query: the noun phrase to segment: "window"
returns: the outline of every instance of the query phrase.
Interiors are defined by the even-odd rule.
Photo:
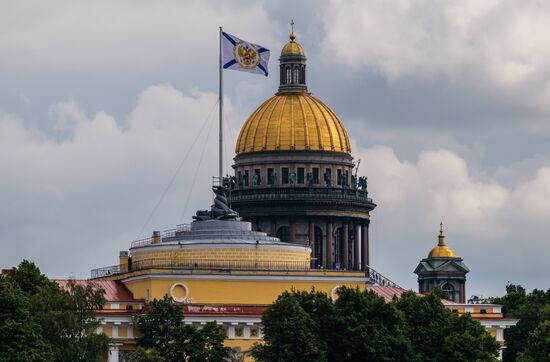
[[[347,187],[349,185],[348,180],[348,175],[349,171],[347,169],[344,173],[343,181],[343,185]]]
[[[254,169],[253,184],[254,185],[260,185],[261,183],[260,169]]]
[[[268,184],[271,185],[275,184],[276,182],[276,174],[274,170],[274,168],[269,168],[267,169],[268,179]]]
[[[487,314],[487,310],[485,309],[480,309],[480,314]]]
[[[286,70],[286,84],[292,83],[291,82],[291,71],[290,67],[287,67]]]
[[[242,338],[244,334],[244,330],[243,327],[235,327],[235,337],[240,338]]]
[[[250,330],[250,337],[253,338],[258,338],[259,336],[259,329],[255,327],[251,327]]]
[[[342,171],[343,170],[339,169],[337,171],[337,185],[342,185]]]
[[[449,299],[454,301],[456,292],[454,287],[453,285],[449,283],[445,283],[441,288],[442,291],[446,294]]]
[[[319,184],[319,168],[314,168],[316,167],[312,168],[313,184]]]
[[[332,185],[332,169],[330,168],[326,168],[325,170],[324,177],[325,185],[330,186]]]
[[[289,168],[287,167],[283,167],[281,168],[282,184],[289,184]]]
[[[244,186],[249,186],[249,170],[245,170],[244,179]]]
[[[303,167],[299,167],[298,169],[297,167],[297,183],[300,184],[304,184],[305,179],[304,175],[304,169]]]
[[[321,267],[323,264],[323,234],[322,230],[318,227],[314,227],[314,255],[315,259],[314,263],[315,267]]]
[[[334,260],[336,269],[340,269],[341,265],[341,259],[343,252],[343,230],[342,228],[338,228],[335,233],[334,244]]]

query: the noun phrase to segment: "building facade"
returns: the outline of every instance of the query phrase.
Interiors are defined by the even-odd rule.
[[[470,271],[464,263],[462,258],[456,256],[455,252],[451,248],[446,245],[442,224],[438,238],[438,245],[433,248],[429,253],[427,258],[421,260],[414,272],[418,277],[419,293],[423,294],[429,292],[434,289],[438,289],[445,293],[448,299],[458,303],[466,303],[466,274]]]

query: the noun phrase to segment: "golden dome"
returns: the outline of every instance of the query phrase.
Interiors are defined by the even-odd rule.
[[[332,110],[321,101],[306,92],[286,92],[277,94],[266,101],[256,109],[243,126],[237,140],[235,153],[240,153],[264,151],[297,150],[332,151],[351,153],[350,142],[346,131],[342,123]]]
[[[294,55],[304,56],[305,55],[304,50],[301,45],[293,40],[292,40],[287,43],[286,43],[281,52],[281,56],[285,56]]]
[[[449,257],[456,257],[456,255],[454,251],[445,244],[445,235],[443,234],[442,223],[441,226],[439,237],[438,235],[439,240],[438,244],[436,247],[432,248],[428,256],[428,258]]]

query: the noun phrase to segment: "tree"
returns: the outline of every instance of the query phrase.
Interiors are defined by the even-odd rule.
[[[19,360],[62,361],[97,361],[102,353],[106,353],[108,348],[108,338],[103,334],[96,334],[98,323],[94,313],[105,304],[102,290],[89,286],[81,286],[71,282],[67,291],[60,288],[58,284],[44,276],[35,264],[25,260],[17,268],[13,268],[8,275],[0,277],[0,348],[0,356],[5,356],[4,360],[15,361]]]
[[[404,332],[405,327],[403,318],[392,303],[385,303],[384,299],[371,291],[361,291],[357,288],[348,288],[344,287],[338,289],[338,298],[335,302],[335,320],[330,357],[330,361],[357,361],[362,360],[385,361],[406,361],[408,357],[410,348],[409,343]]]
[[[304,309],[298,301],[305,302],[308,298],[298,292],[283,292],[277,299],[266,311],[262,317],[263,332],[265,344],[256,344],[252,351],[253,356],[257,361],[274,362],[291,362],[295,361],[314,362],[327,360],[327,347],[326,342],[317,336],[318,324]]]
[[[285,292],[267,309],[262,318],[264,339],[265,343],[256,345],[253,350],[253,356],[259,361],[337,361],[378,360],[382,361],[403,360],[408,348],[401,329],[402,320],[392,305],[385,304],[383,299],[372,293],[343,287],[338,290],[339,298],[334,304],[326,294],[312,290],[308,293],[296,291]]]
[[[524,351],[518,353],[517,362],[550,362],[550,320],[544,320],[530,333]]]
[[[281,294],[274,304],[268,308],[262,317],[264,344],[256,344],[253,350],[253,356],[259,361],[333,361],[337,362],[370,360],[375,361],[494,361],[498,353],[499,344],[485,331],[483,326],[468,315],[460,316],[447,310],[440,300],[440,295],[433,293],[426,296],[418,296],[412,292],[405,292],[399,301],[386,303],[383,298],[372,292],[343,287],[338,289],[338,299],[333,303],[327,295],[313,290],[309,292],[292,291]]]
[[[142,335],[138,340],[138,346],[157,351],[161,358],[168,362],[179,362],[183,360],[192,362],[197,361],[211,362],[223,360],[228,354],[228,348],[223,346],[225,335],[224,331],[214,323],[208,323],[200,330],[184,324],[184,317],[181,306],[175,304],[169,296],[165,295],[161,300],[154,299],[151,303],[147,312],[136,319],[137,325]]]
[[[503,361],[508,362],[514,362],[518,357],[519,353],[523,352],[528,344],[528,340],[532,332],[545,320],[550,320],[550,288],[546,291],[535,289],[529,294],[521,285],[508,284],[506,287],[506,294],[502,297],[496,298],[492,298],[492,302],[502,305],[505,316],[519,319],[518,323],[505,331],[504,335],[507,348],[503,352]],[[526,354],[524,358],[528,358]]]
[[[411,351],[410,355],[412,361],[476,361],[494,361],[498,355],[499,344],[488,334],[483,326],[468,315],[458,315],[447,310],[441,302],[439,293],[430,293],[424,296],[418,296],[412,292],[405,292],[395,304],[398,310],[402,312],[406,322],[408,338],[411,343]]]
[[[129,362],[164,362],[165,360],[160,356],[159,352],[154,349],[151,349],[147,350],[143,347],[139,347],[130,355]]]
[[[31,312],[31,304],[28,295],[14,285],[5,276],[0,276],[0,361],[53,361],[54,355],[51,347],[43,337],[40,332],[40,326],[34,319]]]

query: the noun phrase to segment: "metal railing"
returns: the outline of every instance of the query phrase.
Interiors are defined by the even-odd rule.
[[[367,269],[366,273],[369,280],[368,284],[371,284],[384,286],[388,286],[401,288],[400,286],[388,278],[381,274],[371,267],[367,265]]]
[[[372,199],[368,197],[368,192],[364,190],[350,188],[334,187],[275,187],[271,188],[261,187],[251,187],[231,190],[229,194],[231,202],[248,201],[283,200],[340,200],[368,202],[372,204]]]
[[[176,228],[172,229],[165,230],[164,233],[159,236],[157,240],[161,241],[165,238],[171,238],[183,234],[190,232],[191,228],[190,224],[179,224]],[[146,238],[133,241],[130,244],[130,249],[138,247],[146,246],[154,243],[155,237],[151,236]]]
[[[91,270],[91,277],[92,279],[106,276],[119,274],[121,273],[120,266],[121,265],[114,265],[112,266],[104,267]]]

